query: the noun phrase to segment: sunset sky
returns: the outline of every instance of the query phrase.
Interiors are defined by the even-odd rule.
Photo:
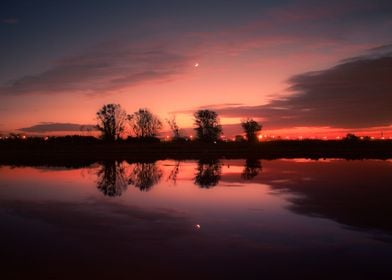
[[[104,103],[120,103],[129,114],[144,106],[164,119],[175,115],[181,128],[192,127],[194,111],[200,108],[214,109],[219,113],[226,135],[231,136],[241,131],[238,122],[248,116],[261,121],[264,133],[281,135],[328,136],[344,135],[348,132],[364,134],[392,136],[392,1],[333,0],[329,1],[229,1],[170,1],[119,1],[33,1],[2,0],[0,7],[0,132],[25,131],[32,133],[54,134],[64,130],[78,130],[78,125],[96,124],[95,113]]]

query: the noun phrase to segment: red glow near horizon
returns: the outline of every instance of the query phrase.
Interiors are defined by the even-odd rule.
[[[271,56],[264,60],[265,65],[258,65],[250,64],[241,56],[228,58],[219,54],[210,63],[206,57],[202,68],[198,62],[193,66],[199,71],[186,73],[180,78],[163,83],[155,83],[147,82],[131,87],[127,87],[98,98],[93,96],[85,95],[77,95],[80,102],[74,103],[73,98],[67,97],[78,93],[70,92],[65,95],[61,94],[48,98],[44,96],[36,98],[40,102],[33,102],[16,113],[3,116],[4,124],[2,130],[7,133],[15,130],[15,128],[27,127],[44,121],[64,123],[77,123],[94,124],[95,111],[105,103],[119,103],[129,112],[135,111],[139,108],[148,107],[163,119],[173,111],[195,107],[202,107],[208,104],[238,103],[243,104],[245,96],[248,104],[254,104],[267,103],[271,92],[277,97],[282,95],[287,86],[283,81],[296,73],[329,65],[344,56],[338,53],[327,57],[322,52],[317,59],[316,54],[312,53],[312,64],[303,64],[305,54],[293,54],[289,66],[285,65],[280,57]],[[278,137],[322,137],[321,133],[333,138],[338,136],[342,137],[349,132],[376,136],[382,130],[387,134],[391,132],[391,127],[360,129],[343,129],[339,131],[333,128],[318,127],[273,129],[265,127],[269,134],[274,134]],[[221,120],[225,130],[225,134],[229,137],[242,133],[239,124],[241,118],[228,118],[222,115]],[[192,112],[176,114],[178,122],[181,128],[191,129],[193,122]],[[48,135],[56,135],[73,134],[68,132],[49,132]],[[238,128],[230,129],[224,126],[238,124]],[[260,76],[267,82],[260,85]],[[13,102],[20,103],[20,99],[15,97]],[[132,99],[129,99],[127,92],[132,93]],[[349,52],[353,52],[359,47],[355,46]],[[259,94],[264,91],[269,94]],[[31,99],[27,95],[26,100]],[[167,126],[162,130],[168,130]],[[227,60],[231,60],[230,65]]]

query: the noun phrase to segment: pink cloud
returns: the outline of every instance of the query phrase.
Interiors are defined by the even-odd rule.
[[[166,46],[145,45],[142,47],[138,45],[130,45],[125,42],[122,44],[117,43],[103,44],[95,47],[85,52],[75,56],[64,58],[55,62],[48,70],[40,73],[22,77],[10,82],[5,85],[0,87],[0,95],[19,95],[36,93],[47,94],[51,93],[72,92],[98,94],[104,94],[127,87],[149,82],[160,82],[172,79],[174,77],[181,75],[189,69],[195,59],[190,55],[169,51],[170,47]]]

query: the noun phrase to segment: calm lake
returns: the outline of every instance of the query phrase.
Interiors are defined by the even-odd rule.
[[[392,161],[372,160],[359,161],[335,160],[249,160],[163,161],[140,163],[108,161],[81,167],[0,167],[0,261],[1,279],[144,279],[273,279],[392,279]]]

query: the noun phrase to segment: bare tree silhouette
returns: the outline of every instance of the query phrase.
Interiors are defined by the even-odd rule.
[[[102,133],[101,137],[103,140],[112,142],[118,139],[125,128],[125,124],[128,117],[126,113],[119,104],[106,104],[96,113],[97,117],[98,124],[97,125],[97,129]]]
[[[131,126],[136,136],[144,138],[149,137],[155,137],[160,129],[162,128],[162,123],[159,119],[158,117],[153,114],[147,109],[140,109],[132,115],[130,116],[130,120]]]
[[[180,138],[180,130],[176,120],[175,116],[173,116],[169,119],[166,119],[166,121],[168,124],[173,134],[173,139],[175,140]]]

